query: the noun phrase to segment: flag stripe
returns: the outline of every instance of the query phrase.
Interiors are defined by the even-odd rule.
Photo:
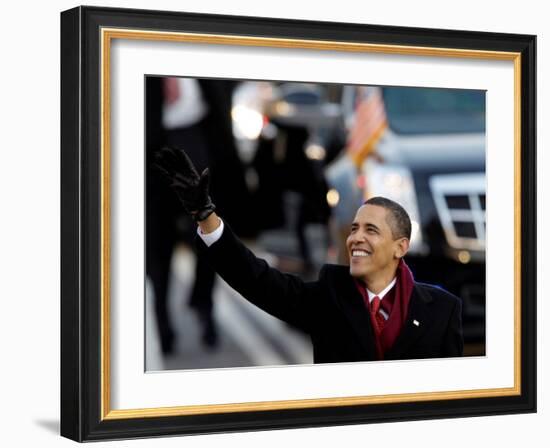
[[[380,90],[372,87],[363,88],[364,97],[360,99],[356,107],[355,115],[355,119],[349,134],[346,150],[348,155],[353,159],[355,163],[359,166],[368,155],[373,152],[377,144],[387,127],[387,119],[383,101]]]

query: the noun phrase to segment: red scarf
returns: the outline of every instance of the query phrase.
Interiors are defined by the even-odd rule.
[[[414,279],[411,271],[403,259],[401,259],[398,265],[396,273],[396,284],[387,294],[381,302],[383,310],[389,311],[389,317],[380,333],[374,317],[370,311],[368,293],[363,283],[355,278],[355,282],[369,311],[372,326],[374,331],[377,356],[378,360],[384,359],[384,354],[392,347],[406,322],[409,304],[414,285]]]

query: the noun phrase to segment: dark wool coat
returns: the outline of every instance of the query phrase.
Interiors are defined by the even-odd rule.
[[[205,254],[209,262],[225,281],[248,300],[275,317],[299,327],[311,335],[315,363],[366,361],[376,360],[374,334],[368,311],[350,273],[348,266],[326,265],[321,269],[318,281],[305,282],[295,275],[286,274],[268,266],[267,262],[258,258],[238,240],[226,222],[222,237],[209,247],[197,236],[198,251]],[[460,299],[440,288],[431,285],[415,282],[409,306],[408,317],[394,345],[385,355],[385,359],[407,359],[453,357],[462,356],[463,346]]]

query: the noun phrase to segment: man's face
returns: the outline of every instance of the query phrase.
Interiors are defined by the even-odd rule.
[[[360,207],[351,226],[351,230],[346,242],[350,261],[350,272],[352,276],[366,281],[373,281],[380,277],[392,279],[400,257],[404,255],[408,247],[408,241],[405,237],[394,240],[391,228],[386,218],[387,210],[380,206],[368,204]]]

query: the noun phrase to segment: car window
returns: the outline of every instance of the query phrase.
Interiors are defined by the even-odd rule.
[[[395,87],[387,87],[382,89],[389,125],[394,132],[401,134],[485,132],[485,91],[477,90]]]

